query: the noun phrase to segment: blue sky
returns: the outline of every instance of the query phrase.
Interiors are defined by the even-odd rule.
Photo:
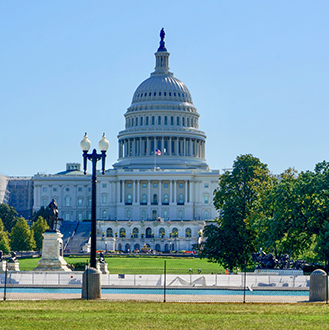
[[[117,133],[124,128],[124,114],[137,87],[154,69],[154,53],[158,46],[160,29],[164,26],[166,33],[166,46],[170,54],[170,69],[190,90],[194,104],[201,116],[199,128],[207,134],[206,157],[211,169],[229,168],[238,155],[250,153],[262,160],[273,173],[280,173],[289,167],[294,167],[299,171],[312,170],[317,162],[328,160],[329,80],[329,1],[190,1],[70,1],[59,0],[55,1],[0,1],[0,108],[1,118],[0,141],[0,173],[9,176],[32,176],[38,172],[51,174],[63,171],[67,162],[82,162],[81,151],[79,144],[86,130],[95,148],[104,131],[110,142],[107,161],[107,169],[117,160]]]

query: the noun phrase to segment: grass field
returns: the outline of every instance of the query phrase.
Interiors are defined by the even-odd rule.
[[[224,268],[217,264],[206,262],[208,260],[190,257],[186,258],[160,257],[144,256],[139,257],[105,257],[110,272],[114,274],[120,273],[127,274],[162,274],[164,270],[164,260],[166,260],[167,268],[167,273],[174,274],[181,274],[188,273],[190,268],[192,268],[193,273],[197,273],[200,267],[203,274],[220,273],[224,273]],[[22,271],[30,271],[37,267],[37,263],[41,259],[37,258],[30,258],[28,259],[19,259],[20,269]],[[88,261],[88,257],[64,257],[68,264],[74,264]]]
[[[72,300],[54,301],[10,301],[0,302],[0,329],[120,329],[241,329],[245,330],[252,329],[263,329],[274,330],[287,329],[291,330],[296,329],[329,329],[329,306],[324,304],[259,304],[179,303],[125,302],[92,301]]]

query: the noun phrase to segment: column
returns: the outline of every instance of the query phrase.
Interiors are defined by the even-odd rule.
[[[143,156],[144,155],[143,146],[143,140],[141,136],[140,138],[140,151],[139,156]]]
[[[121,192],[121,180],[120,180],[116,182],[116,189],[117,203],[118,205],[121,201],[120,202]]]
[[[187,190],[188,186],[187,188],[188,182],[188,180],[185,180],[185,204],[187,204],[188,197],[187,199],[188,195],[187,197],[188,188]]]
[[[192,146],[193,142],[191,138],[190,140],[190,147],[189,145],[190,149],[189,147],[190,151],[190,156],[193,157],[193,147]]]
[[[193,183],[194,183],[191,179],[189,182],[189,201],[190,203],[194,201],[195,203],[193,196]]]
[[[151,203],[151,180],[148,180],[148,189],[147,204],[150,205]]]
[[[175,152],[176,150],[175,155],[179,156],[178,152],[179,150],[178,146],[179,142],[179,138],[177,136],[176,141],[176,146],[175,150],[176,148]]]
[[[135,138],[134,138],[130,140],[132,144],[132,152],[131,156],[136,156],[135,143]]]
[[[133,193],[132,200],[133,204],[136,203],[136,180],[133,180]]]
[[[137,180],[137,203],[140,204],[140,180]]]
[[[173,202],[173,198],[172,185],[172,180],[170,180],[170,184],[169,188],[170,186],[169,193],[169,203],[171,204]]]
[[[174,202],[176,205],[177,201],[177,180],[174,180]]]
[[[187,156],[187,140],[188,139],[184,138],[184,156]]]
[[[150,139],[151,138],[147,137],[147,151],[146,155],[151,155],[150,150]]]
[[[125,180],[122,180],[122,202],[124,205],[125,201]]]

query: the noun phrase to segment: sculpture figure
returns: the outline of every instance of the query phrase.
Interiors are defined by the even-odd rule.
[[[99,262],[103,264],[105,263],[104,255],[101,251],[99,254]]]
[[[17,261],[16,254],[15,252],[11,252],[11,257],[8,262],[9,263],[15,263]]]
[[[57,223],[58,217],[58,207],[56,202],[55,199],[52,199],[52,200],[48,206],[49,208],[49,213],[50,229],[52,230],[56,230]]]

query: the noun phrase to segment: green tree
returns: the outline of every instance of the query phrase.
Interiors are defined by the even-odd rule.
[[[0,218],[0,250],[1,250],[5,253],[9,253],[10,251],[10,246],[9,242],[8,233],[4,231],[4,226],[2,221]]]
[[[276,180],[269,172],[267,165],[262,163],[259,159],[248,154],[239,156],[234,162],[232,171],[226,171],[219,177],[219,185],[217,189],[214,193],[214,206],[219,211],[219,216],[212,225],[206,226],[204,230],[204,236],[206,240],[201,247],[201,256],[206,257],[213,262],[219,262],[224,266],[232,269],[237,266],[242,267],[245,261],[249,259],[252,252],[255,252],[255,248],[257,233],[254,228],[254,222],[261,207],[265,191],[272,188]]]
[[[43,217],[39,216],[38,220],[32,224],[31,230],[32,229],[34,233],[34,238],[36,243],[36,247],[39,252],[42,248],[43,235],[42,235],[49,227],[46,220]]]
[[[12,229],[10,236],[11,249],[14,251],[29,251],[35,249],[36,245],[33,235],[33,231],[30,230],[26,220],[22,217],[17,219],[17,221],[15,225]]]
[[[49,223],[49,211],[50,213],[48,206],[44,207],[43,205],[38,211],[34,211],[32,215],[32,220],[33,222],[37,221],[40,216],[47,221],[48,225]]]
[[[10,232],[13,227],[15,224],[16,223],[18,214],[14,208],[4,203],[3,203],[1,204],[0,205],[0,218],[2,221],[4,226],[4,230]]]

